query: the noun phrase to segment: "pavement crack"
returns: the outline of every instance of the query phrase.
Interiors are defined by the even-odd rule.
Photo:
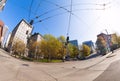
[[[58,79],[53,76],[45,71],[44,70],[40,70],[52,78],[56,81],[58,81]]]
[[[20,72],[20,68],[22,67],[19,67],[16,73],[15,79],[16,78],[17,79]]]

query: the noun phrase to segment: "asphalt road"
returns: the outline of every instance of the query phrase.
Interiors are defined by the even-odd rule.
[[[116,61],[111,64],[101,75],[94,80],[95,81],[120,81],[120,60],[118,61]]]
[[[81,61],[73,61],[61,63],[38,63],[23,61],[12,57],[7,53],[4,51],[0,49],[0,81],[93,81],[95,79],[96,79],[95,81],[105,81],[100,78],[100,80],[99,79],[99,75],[103,77],[104,78],[106,78],[99,74],[101,74],[110,70],[106,70],[108,67],[113,61],[120,60],[120,50],[109,56],[108,56],[109,54],[105,56],[98,56],[94,58],[89,59]],[[112,73],[113,68],[113,67],[110,68],[110,69]],[[114,72],[113,72],[114,74],[118,71]],[[119,71],[119,66],[118,69]],[[111,81],[113,81],[112,79]]]

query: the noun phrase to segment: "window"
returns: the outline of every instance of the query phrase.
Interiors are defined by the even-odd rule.
[[[26,34],[27,36],[29,31],[27,29]]]

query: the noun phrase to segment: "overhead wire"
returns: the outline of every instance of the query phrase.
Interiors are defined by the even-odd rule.
[[[70,10],[69,19],[67,32],[67,36],[69,36],[69,34],[71,23],[71,17],[72,13],[71,15],[72,11],[72,0],[71,1]],[[67,11],[68,11],[68,10],[67,9]]]
[[[74,15],[75,17],[89,26],[87,23],[84,22],[80,17],[75,14],[73,12],[70,12],[71,11],[63,7],[63,6],[61,6],[52,2],[48,1],[49,2],[55,5],[55,6],[57,6],[58,8],[55,8],[58,9],[58,8],[61,8],[64,9],[66,12],[59,13],[51,16],[47,17],[36,22],[36,23],[41,22],[43,21],[55,17],[55,16],[58,16],[69,12],[70,14]],[[104,4],[100,4],[100,5],[103,5],[105,6],[111,3],[109,2]],[[104,8],[101,9],[95,9],[95,10],[104,10]],[[43,14],[41,16],[50,12],[49,11]],[[79,10],[88,10],[88,9],[79,9]],[[72,10],[72,11],[78,11],[78,9],[75,10]],[[46,2],[47,0],[45,0]],[[55,9],[54,9],[55,10]],[[89,10],[90,10],[90,9]],[[92,10],[92,9],[91,9]],[[94,10],[94,9],[93,9]]]
[[[59,13],[52,16],[40,20],[41,23],[42,21],[49,19],[49,18],[52,18],[59,15],[61,15],[65,13],[68,13],[69,12],[71,14],[69,15],[69,24],[68,24],[68,29],[67,29],[67,37],[69,35],[69,31],[70,31],[71,15],[74,15],[78,19],[81,20],[81,18],[72,12],[72,4],[71,4],[71,7],[70,10],[69,10],[63,7],[63,6],[55,5],[59,7],[57,9],[61,9],[61,8],[64,9],[67,12]],[[105,10],[107,5],[111,3],[100,4],[104,7],[100,9],[88,9],[86,8],[86,9],[81,9],[81,10]],[[45,13],[45,14],[42,14],[42,15],[45,15],[46,14],[49,13],[50,10]],[[96,20],[100,19],[100,17],[99,17]],[[110,7],[107,7],[107,8],[110,8]],[[73,11],[76,11],[76,10],[73,10]],[[55,10],[54,8],[53,10]],[[72,0],[71,0],[72,1]],[[71,3],[72,3],[72,2]],[[86,23],[86,22],[85,23]]]
[[[53,17],[52,18],[56,16],[61,15],[65,13],[68,13],[69,11],[70,15],[69,15],[69,24],[68,24],[68,29],[67,29],[67,37],[69,35],[69,30],[70,30],[71,15],[74,15],[77,19],[81,20],[81,18],[75,14],[72,11],[77,11],[77,9],[76,10],[72,10],[72,4],[71,4],[71,9],[69,10],[65,8],[64,8],[64,6],[60,6],[60,5],[55,5],[58,6],[58,8],[52,9],[54,11],[58,9],[64,9],[67,12],[59,13],[52,16],[49,16],[49,17],[40,20],[39,22],[45,21],[43,21]],[[79,9],[79,10],[105,10],[107,5],[110,4],[110,2],[103,4],[100,5],[104,7],[100,9],[87,9],[87,8],[86,9]],[[42,16],[52,11],[50,10],[42,14],[43,14],[36,18],[39,18],[40,16]],[[100,18],[99,16],[96,20],[98,20]],[[107,8],[110,8],[110,7],[107,7]],[[72,2],[71,2],[72,3]],[[87,4],[86,5],[87,5]],[[85,23],[86,23],[86,22]]]
[[[57,14],[44,18],[39,20],[34,23],[35,24],[49,19],[57,16],[62,15],[66,13],[69,13],[67,12],[62,12]]]
[[[98,25],[100,28],[100,24],[102,26],[106,24],[102,24],[104,23],[97,20],[100,20],[102,17],[101,13],[100,16],[98,16],[94,22],[94,23],[91,24],[92,28],[95,24],[98,24],[99,21],[99,25]],[[113,0],[110,2],[106,3],[106,5],[104,5],[105,7],[104,11],[105,10],[112,7],[110,6],[112,5],[108,6],[108,4],[112,4],[112,2]],[[105,13],[105,12],[106,11],[102,12]],[[106,7],[107,6],[109,7]]]
[[[45,18],[41,19],[34,23],[35,24],[39,22],[41,22],[49,19],[54,17],[62,15],[71,11],[65,11],[65,12],[58,13],[51,16],[49,16]],[[81,10],[91,10],[89,9],[74,9],[76,10],[71,10],[74,12]],[[96,9],[99,10],[105,10],[103,8],[101,9]],[[94,8],[93,10],[95,10]],[[72,13],[72,15],[73,15],[73,14]]]
[[[28,17],[28,20],[30,20],[31,13],[32,5],[34,0],[32,0],[30,5]]]
[[[38,18],[47,14],[51,12],[53,12],[57,10],[65,7],[69,7],[71,5],[66,5],[64,6],[63,6],[49,10],[43,13],[38,16],[37,16],[34,18],[32,19],[38,19]],[[90,3],[76,3],[78,4],[73,4],[72,6],[85,5],[96,5],[103,6],[103,4]],[[91,8],[87,9],[88,8],[84,9],[78,9],[81,10],[104,10],[102,9],[89,9]],[[56,6],[58,6],[57,4]],[[45,0],[45,1],[46,1],[47,0]]]
[[[62,6],[61,6],[57,4],[55,4],[49,1],[45,0],[46,1],[51,3],[58,7],[58,8],[52,10],[55,10],[61,8],[65,10],[66,12],[59,13],[52,16],[47,17],[36,22],[35,23],[41,22],[45,20],[49,19],[53,17],[61,15],[65,13],[69,13],[68,12],[76,17],[78,19],[83,21],[83,20],[79,18],[81,17],[79,17],[72,12],[73,13],[69,12],[71,11],[67,9]],[[49,11],[46,12],[41,15],[36,18],[38,18],[43,15],[49,13]],[[100,10],[105,10],[103,8],[101,9],[97,9]],[[74,10],[72,11],[78,11],[78,9]],[[87,8],[86,10],[88,10]],[[81,10],[82,10],[82,9],[81,8]],[[50,11],[51,11],[51,10],[50,9]]]
[[[34,18],[32,19],[37,19],[42,16],[44,16],[44,15],[56,10],[61,9],[63,7],[67,7],[71,5],[67,5],[65,6],[64,6],[50,10],[38,16],[37,16]],[[76,3],[78,4],[74,4],[71,6],[84,5],[96,5],[103,6],[104,4],[90,3]],[[23,8],[23,9],[28,11],[31,12],[30,14],[36,15],[36,11],[38,10],[41,3],[40,2],[35,12],[33,12],[30,8],[29,10],[26,8],[22,6],[18,6],[21,8]],[[99,9],[85,8],[87,9],[77,9],[73,10],[73,12],[77,11],[81,10],[79,11],[84,10],[82,11],[87,10],[103,10],[103,8]],[[57,14],[53,16],[51,16],[40,20],[43,20],[51,18],[57,16]],[[61,15],[65,13],[69,12],[68,10],[67,12],[59,13],[58,16],[61,14]],[[111,3],[112,2],[108,2],[108,3],[105,4],[107,5]],[[45,1],[46,1],[47,0],[45,0]],[[49,2],[50,2],[50,1],[49,0]],[[31,2],[31,4],[32,4],[32,3]]]
[[[41,0],[37,6],[36,10],[35,11],[37,15],[37,11],[39,10],[39,8],[41,5],[43,1],[44,0]],[[50,34],[50,32],[46,26],[45,27],[43,23],[41,23],[41,25],[45,30],[46,32]],[[36,25],[36,24],[35,23],[35,25]]]
[[[25,10],[29,12],[29,9],[19,5],[19,6],[13,1],[11,0],[11,1],[14,5],[15,6]],[[31,10],[31,14],[36,15],[36,13],[35,12]]]
[[[36,10],[35,11],[37,15],[37,13],[39,8],[44,0],[41,0],[37,6]]]

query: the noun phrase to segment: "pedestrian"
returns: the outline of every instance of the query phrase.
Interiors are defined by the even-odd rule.
[[[112,53],[114,53],[114,49],[113,48],[111,49]]]
[[[65,62],[65,56],[63,56],[63,62]]]

